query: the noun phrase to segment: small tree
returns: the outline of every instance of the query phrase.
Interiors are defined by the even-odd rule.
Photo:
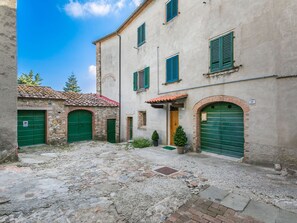
[[[156,130],[155,130],[152,135],[152,140],[154,141],[158,141],[159,140],[159,136]]]
[[[174,137],[174,144],[179,147],[184,147],[186,145],[187,141],[186,133],[185,132],[183,128],[181,127],[183,126],[178,126],[178,128],[176,130]]]
[[[68,81],[65,83],[65,87],[62,89],[66,92],[77,92],[77,93],[81,92],[81,90],[79,86],[78,85],[76,77],[73,73],[68,77]]]
[[[18,79],[18,84],[24,84],[32,86],[40,86],[42,81],[42,79],[40,77],[39,73],[34,74],[33,70],[30,70],[29,74],[22,73],[22,74]]]

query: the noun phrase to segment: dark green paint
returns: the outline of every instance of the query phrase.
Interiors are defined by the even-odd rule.
[[[216,72],[225,70],[229,69],[233,67],[233,39],[233,32],[213,40],[210,43],[210,68],[211,72]]]
[[[244,153],[244,128],[243,113],[242,109],[238,106],[234,104],[230,103],[214,103],[204,108],[202,111],[207,113],[207,121],[201,121],[201,150],[235,157],[243,157]]]
[[[45,111],[33,111],[22,110],[18,111],[18,121],[17,125],[18,129],[18,144],[20,147],[23,146],[27,146],[41,144],[45,144],[45,115]],[[28,127],[24,127],[24,122],[28,121]]]
[[[82,110],[79,110],[69,113],[68,118],[68,142],[76,142],[81,141],[92,140],[92,113],[88,111]]]
[[[111,143],[116,143],[116,120],[114,119],[108,119],[107,122],[107,141]]]

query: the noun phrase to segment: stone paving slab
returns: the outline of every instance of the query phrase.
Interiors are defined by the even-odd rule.
[[[276,223],[296,223],[297,221],[297,214],[283,210],[280,210],[279,214],[275,222]]]
[[[229,193],[228,191],[220,189],[216,187],[212,186],[211,186],[205,190],[201,192],[200,193],[199,195],[203,198],[213,201],[217,202],[221,202]]]
[[[266,223],[275,223],[276,220],[278,216],[279,212],[280,209],[276,208],[276,207],[255,201],[251,200],[245,209],[242,213],[246,215],[250,215],[257,219]]]
[[[227,207],[237,211],[243,211],[248,204],[250,200],[250,198],[245,196],[233,193],[232,193],[228,195],[222,200],[221,204]]]
[[[197,223],[259,223],[261,222],[249,216],[245,216],[238,212],[232,209],[226,207],[218,203],[205,199],[201,198],[197,196],[193,196],[186,204],[181,207],[172,215],[167,219],[165,223],[182,223],[186,222]]]

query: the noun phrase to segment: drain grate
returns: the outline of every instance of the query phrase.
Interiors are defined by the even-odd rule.
[[[161,168],[155,170],[155,171],[162,174],[166,175],[170,175],[179,171],[168,167],[163,167]]]

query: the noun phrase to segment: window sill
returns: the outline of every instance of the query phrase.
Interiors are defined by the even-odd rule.
[[[142,126],[137,128],[140,130],[147,130],[146,126]]]
[[[139,94],[147,91],[148,89],[143,88],[138,90],[137,89],[136,93]]]
[[[166,85],[164,86],[174,84],[178,83],[182,81],[182,79],[178,79],[180,80],[175,80],[177,81],[163,83],[162,85]]]
[[[162,25],[167,25],[171,23],[176,20],[176,17],[177,19],[180,13],[179,11],[178,14],[174,17],[169,20],[170,21],[164,21],[166,22]]]
[[[141,43],[136,47],[139,48],[145,44],[147,42],[145,41]]]
[[[238,70],[243,66],[241,65],[237,66],[236,66],[232,68],[220,71],[213,72],[204,74],[202,75],[208,78],[220,76],[227,75],[240,71]]]

